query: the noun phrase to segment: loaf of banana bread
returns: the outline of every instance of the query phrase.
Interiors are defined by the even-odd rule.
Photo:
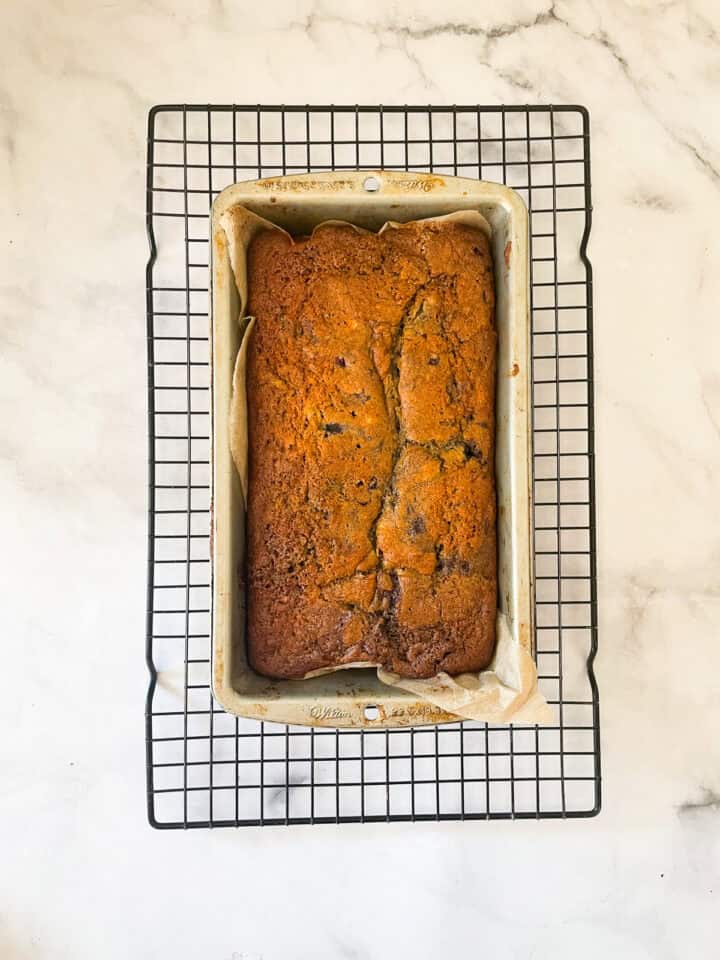
[[[404,677],[428,678],[442,671],[452,674],[485,668],[494,652],[497,582],[494,453],[495,363],[494,284],[489,240],[482,231],[459,222],[431,220],[367,234],[345,224],[324,224],[308,238],[293,240],[279,231],[264,230],[254,240],[248,253],[248,313],[256,319],[248,347],[247,379],[249,484],[247,561],[248,649],[250,663],[257,672],[275,678],[301,678],[311,672],[352,664],[379,665]]]

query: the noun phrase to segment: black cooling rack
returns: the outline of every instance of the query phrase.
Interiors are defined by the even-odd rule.
[[[169,828],[327,822],[585,817],[600,809],[599,700],[592,667],[596,649],[596,610],[592,366],[592,272],[585,252],[591,221],[588,112],[579,106],[477,107],[202,106],[164,105],[151,109],[148,128],[147,223],[151,254],[147,270],[149,417],[149,565],[146,657],[150,675],[146,711],[148,816],[153,827]],[[502,182],[520,192],[531,212],[532,289],[534,538],[536,583],[536,654],[540,687],[557,712],[558,725],[548,728],[495,726],[471,722],[410,729],[355,731],[312,729],[232,718],[215,704],[210,691],[209,448],[209,208],[216,193],[235,181],[294,172],[360,168],[431,171]]]

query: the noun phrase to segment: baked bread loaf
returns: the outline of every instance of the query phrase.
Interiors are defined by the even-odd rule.
[[[479,230],[455,221],[406,224],[377,234],[360,232],[349,225],[329,224],[297,242],[279,231],[265,230],[255,237],[248,254],[248,313],[256,319],[247,350],[249,492],[247,562],[248,652],[255,671],[274,678],[295,678],[349,664],[377,664],[404,677],[428,678],[442,671],[453,674],[485,668],[494,652],[497,580],[494,463],[495,356],[494,288],[489,239]]]

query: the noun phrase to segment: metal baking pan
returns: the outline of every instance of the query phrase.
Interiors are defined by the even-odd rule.
[[[236,203],[296,235],[307,234],[325,220],[343,220],[374,231],[390,220],[404,222],[466,210],[478,210],[491,225],[496,291],[496,320],[498,332],[496,470],[498,505],[498,566],[499,608],[507,616],[514,638],[530,653],[532,641],[533,584],[530,533],[531,476],[530,471],[528,212],[519,195],[501,184],[419,173],[344,171],[281,177],[235,184],[222,191],[212,208],[212,329],[211,334],[212,490],[211,531],[212,600],[212,691],[218,703],[237,716],[302,725],[338,727],[387,727],[454,722],[460,719],[411,694],[381,683],[374,669],[341,670],[307,680],[277,681],[260,676],[248,667],[245,638],[245,600],[240,587],[240,566],[244,553],[244,497],[229,445],[229,419],[234,367],[242,336],[240,299],[230,261],[227,240],[219,219]]]

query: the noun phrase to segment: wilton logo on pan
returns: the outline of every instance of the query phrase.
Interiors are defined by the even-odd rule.
[[[334,708],[318,706],[313,706],[310,711],[310,716],[316,720],[341,719],[350,719],[350,713],[339,708]]]

